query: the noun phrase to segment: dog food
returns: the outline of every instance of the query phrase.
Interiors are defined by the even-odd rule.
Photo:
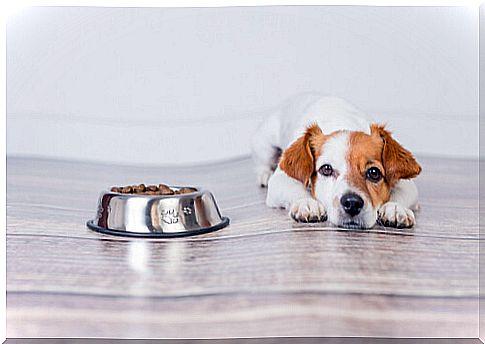
[[[138,184],[140,185],[122,186],[115,186],[111,188],[111,192],[121,193],[126,194],[151,195],[174,195],[190,193],[195,192],[197,189],[189,187],[185,187],[178,189],[171,189],[168,185],[162,184],[156,185],[152,185]]]

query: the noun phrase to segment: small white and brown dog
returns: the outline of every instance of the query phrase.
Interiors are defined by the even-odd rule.
[[[418,192],[413,179],[421,172],[421,168],[411,153],[400,145],[382,125],[370,124],[363,113],[347,102],[339,98],[306,93],[291,99],[283,106],[270,115],[259,128],[252,141],[252,149],[259,185],[268,187],[266,203],[269,207],[279,207],[289,210],[289,215],[298,222],[322,222],[327,220],[337,226],[347,228],[371,228],[377,223],[390,227],[409,228],[415,224],[415,217],[413,211],[417,208]]]

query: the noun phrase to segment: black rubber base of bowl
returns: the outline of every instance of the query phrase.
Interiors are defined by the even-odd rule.
[[[131,232],[116,230],[111,229],[97,226],[92,219],[86,223],[87,227],[94,231],[106,234],[120,236],[128,237],[147,238],[170,238],[191,236],[201,234],[207,233],[219,230],[229,225],[229,218],[223,216],[221,223],[214,226],[188,231],[177,233],[143,233]]]

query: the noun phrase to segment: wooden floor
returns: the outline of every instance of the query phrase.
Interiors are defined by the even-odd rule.
[[[379,227],[365,231],[351,231],[317,225],[296,224],[281,210],[266,208],[264,204],[265,191],[257,186],[249,159],[211,165],[179,168],[129,167],[42,160],[8,158],[7,163],[7,337],[77,337],[182,338],[277,336],[478,337],[478,163],[470,161],[422,158],[423,173],[417,181],[421,194],[421,210],[417,215],[417,227],[413,230],[395,230]],[[231,225],[223,230],[195,237],[159,240],[113,237],[93,232],[85,227],[85,222],[94,217],[98,192],[113,185],[135,184],[140,182],[200,185],[213,191],[223,214],[231,218]]]

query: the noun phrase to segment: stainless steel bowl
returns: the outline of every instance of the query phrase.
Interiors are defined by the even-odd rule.
[[[226,227],[229,223],[228,217],[222,217],[213,196],[209,191],[194,187],[195,192],[175,195],[147,195],[127,194],[112,192],[102,192],[99,198],[96,218],[87,222],[87,226],[91,229],[99,232],[116,235],[138,237],[176,237],[200,234],[217,230]],[[170,187],[175,190],[183,187]]]

